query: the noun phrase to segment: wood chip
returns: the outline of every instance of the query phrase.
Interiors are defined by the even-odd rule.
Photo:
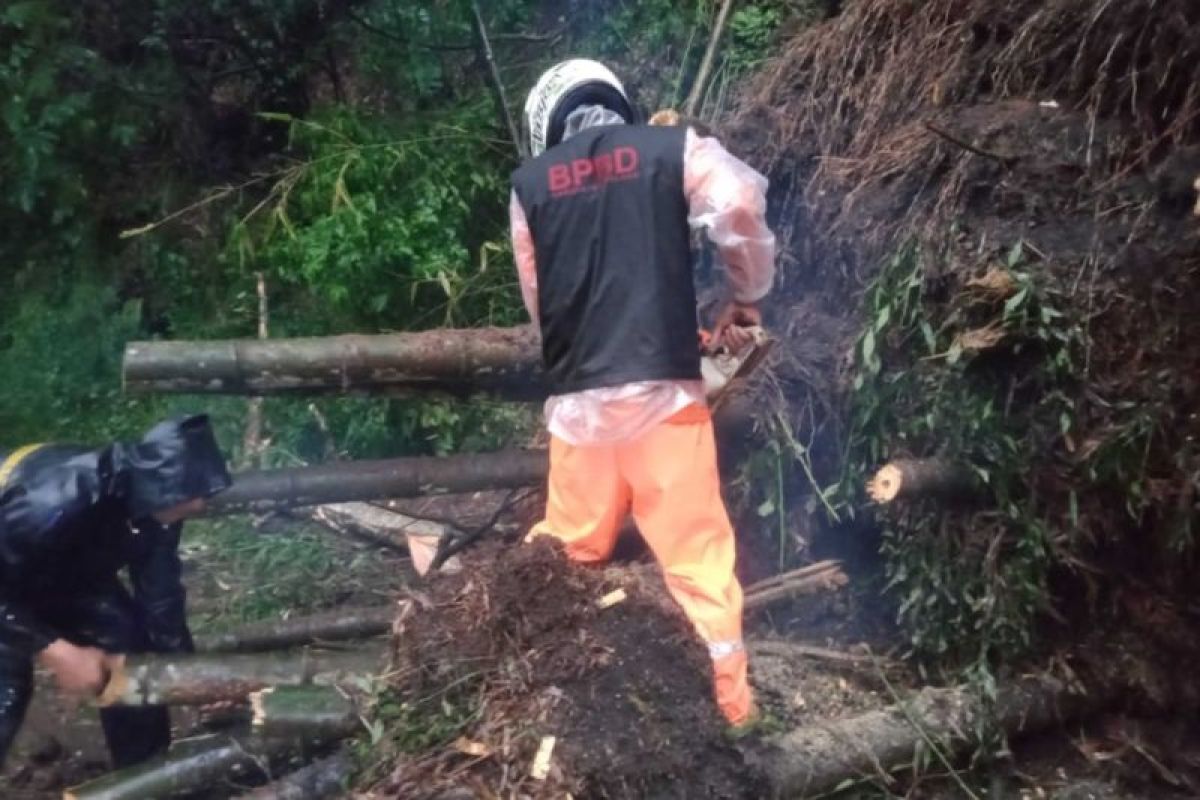
[[[470,740],[465,737],[459,737],[454,743],[454,747],[457,751],[469,756],[483,758],[491,755],[494,751],[487,744],[480,742]]]
[[[617,589],[601,597],[597,602],[597,607],[601,609],[605,609],[617,604],[623,602],[627,599],[627,594],[624,589]]]
[[[537,780],[544,780],[549,774],[553,752],[556,745],[556,737],[552,736],[547,736],[542,739],[532,765],[530,773],[533,778]]]

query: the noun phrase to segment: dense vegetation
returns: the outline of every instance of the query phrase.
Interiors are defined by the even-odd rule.
[[[507,177],[517,153],[499,114],[475,42],[469,1],[431,0],[399,4],[353,0],[155,2],[27,0],[0,9],[0,161],[0,264],[0,445],[55,438],[93,440],[133,434],[168,407],[166,401],[123,398],[117,372],[122,344],[131,338],[254,336],[257,322],[256,273],[265,276],[274,336],[518,322],[522,317],[507,250]],[[638,3],[501,1],[482,4],[514,112],[539,69],[570,54],[598,55],[628,65],[643,106],[680,99],[700,58],[717,5],[710,0]],[[492,445],[526,416],[485,406],[346,400],[320,404],[335,448],[360,456]],[[731,20],[733,45],[722,59],[708,106],[722,104],[731,79],[754,65],[783,16],[785,3],[747,3]],[[306,403],[274,400],[266,405],[273,460],[316,459],[330,448]],[[245,403],[208,401],[234,446]]]

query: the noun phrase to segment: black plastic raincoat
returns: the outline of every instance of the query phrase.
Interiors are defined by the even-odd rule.
[[[0,455],[0,762],[17,731],[32,693],[32,663],[36,654],[57,638],[115,653],[190,651],[178,547],[181,526],[159,524],[151,514],[197,497],[207,497],[229,487],[230,479],[206,416],[193,416],[159,423],[139,443],[115,443],[97,450],[67,445],[36,446]],[[168,746],[169,726],[165,708],[126,709],[102,711],[102,723],[116,765],[135,763]],[[128,590],[119,575],[128,568]]]

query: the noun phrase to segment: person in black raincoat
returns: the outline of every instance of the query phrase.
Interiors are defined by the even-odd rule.
[[[114,443],[97,450],[68,445],[34,445],[0,455],[0,764],[20,726],[32,693],[35,659],[54,675],[61,691],[96,696],[107,680],[109,659],[115,654],[190,652],[193,644],[187,625],[178,546],[182,520],[203,511],[206,499],[230,486],[231,480],[206,415],[162,421],[136,443]],[[167,748],[171,737],[166,707],[114,708],[99,712],[113,763],[118,768],[139,762]],[[118,573],[128,567],[128,590]]]

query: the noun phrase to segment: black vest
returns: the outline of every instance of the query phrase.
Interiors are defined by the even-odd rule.
[[[537,263],[539,311],[544,364],[555,395],[645,380],[700,378],[695,291],[691,269],[687,204],[682,184],[686,128],[614,125],[587,129],[523,165],[513,175],[513,184],[531,229]]]

